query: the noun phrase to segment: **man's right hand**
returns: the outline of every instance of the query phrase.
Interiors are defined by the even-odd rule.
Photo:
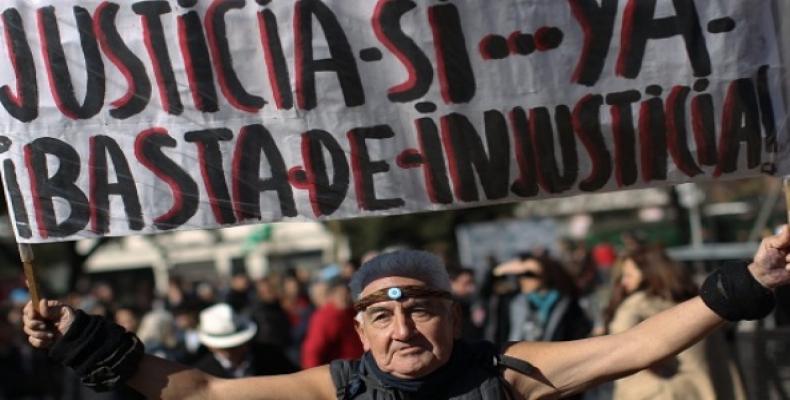
[[[44,349],[48,348],[59,338],[66,333],[74,320],[76,315],[74,309],[58,301],[42,299],[35,311],[32,302],[28,302],[24,308],[23,313],[23,319],[24,331],[28,336],[28,340],[34,347]]]

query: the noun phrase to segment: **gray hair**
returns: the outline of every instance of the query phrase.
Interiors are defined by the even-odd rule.
[[[396,276],[416,279],[435,289],[450,291],[450,280],[446,269],[439,257],[425,251],[411,250],[400,250],[379,255],[365,263],[353,276],[349,284],[353,301],[358,300],[361,293],[367,285],[374,281],[382,278]]]
[[[177,340],[176,335],[173,316],[170,312],[163,310],[154,310],[149,312],[143,317],[136,333],[139,339],[148,347],[154,347],[158,346],[173,347],[177,344]]]

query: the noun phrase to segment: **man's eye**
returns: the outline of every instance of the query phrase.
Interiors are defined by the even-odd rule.
[[[383,321],[389,318],[389,315],[385,313],[377,313],[379,314],[374,314],[371,319],[376,322],[379,321]]]

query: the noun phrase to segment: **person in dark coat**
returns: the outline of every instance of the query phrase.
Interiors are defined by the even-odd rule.
[[[252,310],[251,316],[257,325],[258,329],[255,339],[256,343],[268,344],[277,346],[281,348],[286,348],[292,345],[291,327],[288,316],[282,307],[271,280],[267,278],[263,278],[256,282],[257,301]]]
[[[222,303],[203,310],[200,315],[199,337],[202,344],[209,349],[209,353],[203,356],[194,366],[199,369],[214,376],[225,378],[238,378],[254,376],[275,375],[290,373],[299,370],[287,358],[281,350],[273,345],[251,343],[257,332],[257,325],[248,318],[236,314],[230,305]]]

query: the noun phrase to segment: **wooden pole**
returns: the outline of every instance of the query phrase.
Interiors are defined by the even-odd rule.
[[[34,254],[30,244],[22,243],[18,245],[20,257],[23,264],[25,276],[33,305],[34,305],[34,311],[38,312],[38,309],[41,297],[40,297],[38,281],[36,276],[34,264]]]

